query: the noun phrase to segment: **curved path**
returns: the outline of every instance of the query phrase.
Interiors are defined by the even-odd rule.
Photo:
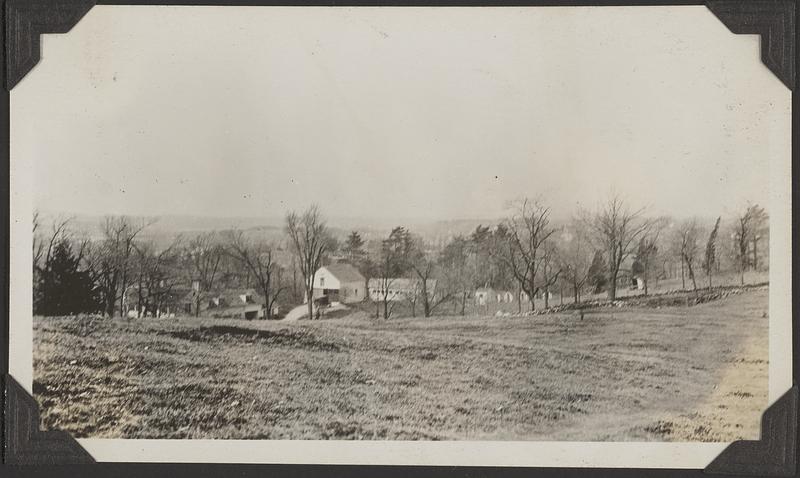
[[[286,315],[281,321],[284,322],[293,322],[308,316],[308,308],[307,304],[303,304],[296,307],[289,311]],[[329,307],[324,310],[325,313],[330,312],[342,310],[346,310],[349,308],[342,304],[337,304]]]

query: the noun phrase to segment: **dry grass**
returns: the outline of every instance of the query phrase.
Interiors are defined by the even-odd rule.
[[[291,323],[201,319],[120,319],[34,318],[34,392],[42,407],[44,427],[68,430],[79,437],[184,438],[527,440],[728,440],[757,437],[759,417],[767,402],[767,290],[757,290],[692,307],[600,309],[587,313],[584,320],[573,314],[505,318],[487,317],[376,320],[362,313],[327,321]]]

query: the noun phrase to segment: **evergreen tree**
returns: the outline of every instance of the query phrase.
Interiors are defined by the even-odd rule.
[[[68,240],[62,239],[56,243],[52,254],[49,258],[39,276],[39,293],[34,304],[34,313],[48,316],[67,315],[82,313],[96,312],[99,306],[93,281],[89,272],[80,269],[80,259],[76,257]]]
[[[709,288],[712,287],[712,278],[713,270],[717,262],[716,247],[716,241],[720,224],[721,217],[718,217],[708,239],[706,247],[705,256],[703,263],[703,270],[707,275]]]
[[[365,242],[361,236],[357,231],[352,231],[347,238],[343,247],[342,248],[342,252],[346,259],[350,264],[360,268],[366,257],[366,253],[364,249]]]
[[[605,289],[608,282],[608,269],[603,252],[598,250],[595,254],[588,273],[588,282],[592,287],[594,293],[602,292]]]

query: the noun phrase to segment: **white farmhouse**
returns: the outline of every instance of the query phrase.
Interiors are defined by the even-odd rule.
[[[363,301],[366,296],[366,280],[355,267],[344,263],[336,263],[319,268],[314,276],[313,291],[313,299],[316,300],[325,297],[329,303],[353,303]]]

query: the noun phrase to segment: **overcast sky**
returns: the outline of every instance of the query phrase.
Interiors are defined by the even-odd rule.
[[[42,61],[12,92],[12,157],[35,165],[35,205],[42,210],[87,214],[278,216],[316,201],[329,216],[449,219],[498,217],[510,198],[542,195],[558,214],[570,214],[578,203],[590,206],[613,189],[658,213],[711,216],[734,211],[747,200],[768,204],[769,157],[788,158],[789,90],[759,62],[758,37],[732,34],[704,7],[395,9],[391,8],[143,7],[97,6],[68,34],[43,36]]]

